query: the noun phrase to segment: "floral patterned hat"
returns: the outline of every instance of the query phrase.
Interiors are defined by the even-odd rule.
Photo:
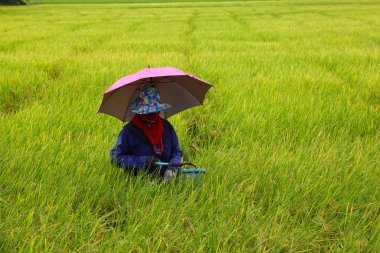
[[[140,89],[138,90],[140,91],[139,95],[135,100],[135,101],[131,103],[130,107],[131,111],[137,114],[147,114],[156,112],[167,109],[171,107],[170,105],[163,102],[160,97],[158,90],[155,86],[147,86]]]

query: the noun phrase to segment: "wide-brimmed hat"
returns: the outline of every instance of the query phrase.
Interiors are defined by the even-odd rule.
[[[156,112],[161,111],[167,109],[171,107],[170,105],[163,102],[160,97],[158,90],[155,86],[146,86],[138,90],[139,94],[135,101],[131,103],[130,107],[131,111],[137,114],[147,114]]]

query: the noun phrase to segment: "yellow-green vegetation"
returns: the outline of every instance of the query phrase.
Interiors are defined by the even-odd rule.
[[[176,2],[174,3],[183,2],[205,2],[204,0],[25,0],[24,2],[28,4],[105,4],[126,3],[165,3]],[[242,0],[207,0],[206,2],[229,2],[240,1]],[[261,0],[264,1],[271,1],[269,0]]]
[[[380,174],[380,5],[379,1],[337,2],[276,1],[264,2],[83,5],[38,5],[0,8],[0,251],[103,252],[240,252],[270,252],[321,251],[380,252],[379,182]],[[143,68],[149,64],[153,67],[173,66],[194,74],[214,84],[203,106],[189,110],[170,119],[177,131],[186,159],[208,170],[202,186],[150,184],[145,177],[131,178],[109,163],[109,153],[123,124],[110,116],[95,114],[101,101],[103,92],[116,80]]]

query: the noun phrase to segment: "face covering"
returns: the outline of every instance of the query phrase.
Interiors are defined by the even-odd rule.
[[[134,125],[138,127],[146,136],[149,141],[152,145],[155,152],[156,154],[156,148],[159,143],[162,146],[160,151],[162,154],[163,150],[162,139],[162,135],[164,130],[163,121],[161,117],[159,116],[159,112],[155,113],[147,114],[136,114],[132,120],[131,121]]]

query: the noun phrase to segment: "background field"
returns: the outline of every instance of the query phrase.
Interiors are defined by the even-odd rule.
[[[210,0],[206,1],[202,0],[76,0],[28,0],[30,1],[25,1],[26,3],[31,4],[100,4],[131,3],[169,3],[188,2],[188,3],[195,2],[239,2],[239,0]],[[269,0],[262,0],[265,1],[271,1]]]
[[[0,8],[0,251],[150,251],[191,252],[214,251],[230,252],[283,251],[350,251],[375,252],[380,250],[379,170],[380,138],[380,1],[325,3],[321,2],[281,1],[275,2],[196,3],[112,5],[40,5]],[[207,169],[208,173],[200,189],[187,185],[150,185],[145,178],[132,179],[110,165],[108,151],[112,147],[123,124],[108,116],[95,114],[107,87],[119,78],[144,68],[149,64],[153,67],[174,66],[198,76],[214,84],[203,107],[195,108],[170,119],[177,131],[187,160]]]

